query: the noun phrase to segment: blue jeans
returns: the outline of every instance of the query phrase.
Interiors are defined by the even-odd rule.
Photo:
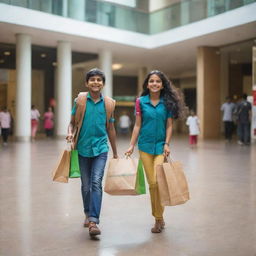
[[[82,196],[83,200],[84,212],[89,219],[89,220],[98,224],[99,220],[100,213],[102,200],[102,181],[108,153],[105,152],[95,157],[84,157],[79,154],[79,162],[81,174],[81,188]]]
[[[250,142],[250,123],[238,123],[237,132],[238,130],[238,136],[240,141],[246,144],[249,144]]]

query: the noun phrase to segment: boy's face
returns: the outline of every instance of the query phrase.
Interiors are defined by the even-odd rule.
[[[97,76],[94,76],[90,77],[87,83],[86,82],[86,87],[88,87],[89,91],[95,92],[96,93],[101,91],[104,85],[103,82],[102,77],[95,75]]]

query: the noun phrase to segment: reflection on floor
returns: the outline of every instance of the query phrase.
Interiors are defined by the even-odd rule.
[[[49,140],[40,140],[33,143],[11,143],[6,147],[0,147],[0,164],[1,168],[0,191],[0,256],[72,256],[89,255],[109,256],[114,255],[123,256],[164,255],[177,256],[256,256],[256,146],[243,147],[234,143],[228,144],[222,141],[211,141],[199,142],[197,149],[190,149],[186,138],[173,138],[171,146],[172,157],[183,162],[189,183],[191,195],[191,200],[183,205],[166,208],[165,213],[166,228],[162,234],[151,234],[150,229],[153,223],[150,207],[149,194],[135,197],[111,196],[104,194],[100,227],[103,233],[98,240],[90,240],[88,230],[82,227],[83,219],[82,206],[80,192],[80,181],[76,179],[72,180],[67,184],[59,184],[51,182],[51,173],[65,145],[65,141]],[[119,156],[123,154],[128,145],[128,139],[118,138]]]

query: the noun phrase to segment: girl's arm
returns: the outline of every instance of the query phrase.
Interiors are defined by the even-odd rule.
[[[169,156],[170,152],[170,149],[169,144],[171,140],[172,134],[172,129],[173,125],[172,127],[173,120],[172,118],[168,118],[167,120],[166,129],[166,137],[164,147],[164,155],[165,157]]]
[[[134,127],[132,134],[132,135],[129,148],[128,149],[125,154],[127,155],[131,155],[133,153],[135,145],[137,141],[138,137],[141,127],[141,115],[136,115],[136,119]]]

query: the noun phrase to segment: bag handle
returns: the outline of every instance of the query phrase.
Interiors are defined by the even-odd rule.
[[[169,156],[171,155],[167,156],[167,158],[165,155],[164,159],[164,163],[172,163],[175,161]]]

